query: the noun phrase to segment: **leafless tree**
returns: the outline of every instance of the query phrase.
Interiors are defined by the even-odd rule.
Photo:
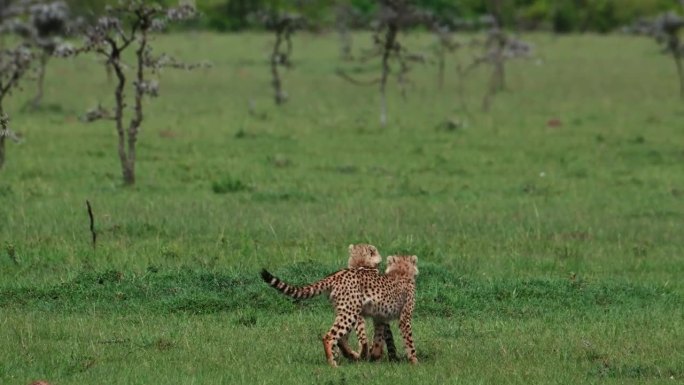
[[[37,107],[41,104],[44,92],[44,83],[46,67],[49,60],[53,55],[55,49],[61,42],[61,38],[67,34],[67,30],[69,19],[69,9],[67,4],[63,1],[52,1],[54,2],[40,3],[36,4],[30,7],[30,23],[34,32],[31,35],[31,39],[34,45],[39,49],[40,53],[38,70],[37,89],[36,95],[32,101],[33,106]]]
[[[36,57],[35,53],[26,44],[22,43],[14,48],[4,48],[0,49],[0,169],[3,167],[5,159],[5,144],[8,138],[19,142],[19,137],[9,126],[9,117],[4,111],[4,102],[6,97],[10,95],[12,91],[18,87],[20,82],[31,69]]]
[[[453,36],[448,26],[442,25],[436,21],[431,22],[431,29],[436,38],[436,44],[435,51],[438,69],[438,85],[439,89],[442,89],[444,85],[446,62],[447,55],[456,51],[461,45],[453,39]]]
[[[359,60],[366,61],[378,56],[381,58],[381,73],[379,78],[366,81],[361,81],[353,78],[341,70],[337,71],[338,75],[355,84],[364,85],[379,84],[380,98],[380,122],[383,127],[387,124],[387,101],[386,92],[387,82],[392,71],[392,63],[396,63],[399,67],[395,72],[402,91],[402,95],[405,96],[405,85],[407,81],[407,75],[410,70],[410,62],[425,61],[423,56],[410,53],[398,40],[398,35],[401,30],[424,22],[425,15],[414,7],[409,0],[379,0],[379,8],[374,22],[373,43],[374,48]]]
[[[158,80],[150,79],[150,75],[157,75],[161,69],[167,67],[185,69],[192,69],[206,64],[184,64],[165,54],[154,56],[151,44],[151,34],[161,30],[170,22],[185,20],[195,15],[195,8],[192,4],[182,3],[175,7],[166,8],[156,4],[150,4],[141,0],[125,0],[115,7],[107,7],[104,16],[100,17],[95,24],[87,28],[84,34],[85,43],[82,47],[74,48],[65,45],[58,48],[59,54],[70,55],[85,52],[100,55],[113,70],[117,80],[114,91],[115,105],[113,113],[99,106],[86,115],[86,120],[107,119],[114,119],[118,138],[118,151],[125,185],[134,185],[135,179],[136,145],[140,128],[143,121],[143,100],[145,96],[156,97],[158,93]],[[123,60],[123,52],[135,46],[135,55],[133,89],[134,99],[132,115],[126,122],[125,111],[126,107],[125,94],[127,83],[126,65]]]
[[[491,27],[488,33],[487,43],[484,45],[490,54],[491,62],[494,68],[491,79],[490,90],[488,95],[492,95],[497,92],[505,90],[505,82],[504,52],[507,43],[508,37],[506,33],[503,29],[502,6],[502,0],[489,0],[489,5],[491,13]],[[488,105],[485,109],[488,109]]]
[[[21,0],[12,3],[8,17],[3,24],[3,31],[11,32],[21,37],[27,45],[36,50],[39,54],[38,63],[37,93],[32,102],[33,107],[38,107],[42,100],[44,89],[45,69],[57,46],[62,43],[62,38],[66,36],[69,23],[69,8],[64,1]]]
[[[12,91],[19,87],[21,80],[25,78],[33,69],[33,65],[36,59],[36,55],[31,46],[24,41],[17,42],[16,45],[14,41],[3,41],[0,51],[0,170],[3,166],[6,158],[6,143],[8,139],[19,142],[21,137],[9,127],[9,118],[4,109],[4,103],[7,97],[11,95]],[[19,17],[25,13],[28,3],[25,1],[12,2],[3,0],[0,4],[0,31],[3,35],[7,32],[14,32],[15,26]]]
[[[492,68],[492,72],[489,80],[489,84],[482,103],[482,110],[488,111],[494,96],[506,88],[506,76],[505,65],[508,60],[519,58],[529,58],[533,55],[534,47],[529,43],[513,37],[502,27],[501,16],[501,0],[493,0],[491,8],[495,13],[494,15],[486,15],[482,17],[479,24],[488,27],[484,44],[477,41],[472,41],[471,46],[481,46],[482,52],[474,57],[471,63],[460,72],[460,76],[463,78],[473,69],[483,64],[489,64]]]
[[[337,0],[335,7],[335,27],[336,27],[340,42],[340,58],[343,60],[353,60],[352,49],[352,37],[350,31],[350,26],[356,14],[355,9],[348,0]]]
[[[380,0],[381,8],[377,19],[378,25],[375,31],[374,38],[374,42],[380,53],[382,58],[382,70],[380,82],[381,110],[380,121],[383,128],[387,122],[387,107],[386,90],[387,80],[391,71],[390,64],[390,60],[396,59],[399,65],[399,70],[397,76],[398,81],[402,87],[402,94],[404,91],[403,86],[405,82],[405,76],[409,70],[408,60],[412,58],[404,47],[397,40],[399,31],[403,28],[417,23],[420,19],[422,15],[418,13],[408,0]]]
[[[673,12],[668,12],[650,20],[643,19],[636,22],[628,29],[632,32],[653,37],[663,48],[663,53],[671,55],[675,63],[680,86],[680,95],[684,100],[684,70],[682,62],[684,55],[684,42],[681,41],[680,33],[684,28],[684,18]],[[684,9],[684,0],[681,0],[682,6]]]
[[[276,37],[270,58],[272,81],[274,92],[275,103],[279,105],[283,104],[287,99],[287,93],[283,90],[281,77],[279,69],[281,67],[288,68],[292,66],[291,58],[293,47],[291,37],[295,31],[303,26],[304,20],[299,14],[289,12],[273,11],[260,14],[260,17],[266,28],[274,33]]]

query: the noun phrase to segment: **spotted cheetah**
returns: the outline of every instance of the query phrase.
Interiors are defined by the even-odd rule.
[[[382,257],[374,245],[360,243],[362,244],[350,244],[348,248],[349,257],[348,262],[348,268],[366,268],[377,269],[382,260]]]
[[[382,257],[375,246],[369,244],[362,243],[358,244],[350,244],[348,247],[348,268],[353,269],[364,268],[377,270],[379,265],[382,261]],[[348,334],[341,337],[338,342],[338,346],[343,356],[352,360],[365,359],[369,353],[369,346],[365,326],[365,322],[364,318],[359,316],[355,325],[355,329],[360,346],[360,354],[354,351],[348,344]],[[388,346],[393,346],[393,341]]]
[[[389,360],[397,361],[398,359],[389,322],[395,319],[399,319],[399,326],[404,342],[405,349],[410,363],[414,364],[418,362],[413,344],[411,323],[415,302],[415,278],[419,272],[417,266],[417,256],[388,256],[387,261],[387,267],[385,275],[390,283],[399,286],[390,289],[390,293],[382,296],[385,300],[369,302],[363,306],[362,315],[372,317],[374,322],[374,341],[370,356],[373,361],[382,358],[384,342],[387,346]]]
[[[360,267],[377,269],[382,258],[375,246],[368,244],[349,244],[349,253],[348,268],[360,268]],[[396,362],[398,359],[392,333],[389,324],[380,319],[374,319],[374,338],[375,344],[371,358],[373,361],[382,358],[383,344],[387,344],[388,355],[389,359]],[[352,359],[360,358],[365,359],[368,355],[369,351],[367,337],[365,330],[365,321],[363,316],[368,316],[367,314],[363,314],[357,321],[356,328],[356,332],[360,347],[360,354],[353,351],[349,346],[345,337],[341,338],[338,342],[338,346],[345,357]]]
[[[348,260],[348,269],[364,268],[375,269],[377,270],[382,258],[376,247],[371,244],[350,244],[348,248],[349,259]],[[341,352],[346,358],[354,360],[365,359],[368,355],[369,350],[364,318],[361,315],[357,320],[355,328],[360,347],[360,354],[352,350],[348,343],[348,334],[339,339],[338,346]]]
[[[333,349],[340,339],[344,338],[359,321],[363,313],[385,323],[399,318],[399,325],[408,358],[412,364],[418,363],[413,342],[411,322],[415,301],[415,278],[418,273],[417,256],[413,256],[391,256],[387,258],[387,268],[384,276],[380,274],[377,269],[365,268],[344,269],[332,274],[317,282],[303,287],[294,287],[278,279],[264,269],[260,272],[262,279],[271,286],[284,294],[296,299],[305,299],[327,292],[336,312],[336,319],[330,330],[324,335],[322,340],[327,361],[333,367],[337,366],[333,353]],[[384,330],[382,335],[374,335],[374,351],[379,339],[384,337]]]

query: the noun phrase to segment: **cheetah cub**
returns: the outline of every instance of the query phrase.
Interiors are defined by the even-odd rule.
[[[382,258],[376,247],[371,244],[350,244],[348,248],[349,259],[348,260],[348,269],[373,269],[377,270]],[[364,318],[361,315],[356,321],[355,329],[360,347],[360,353],[353,351],[348,343],[348,334],[340,338],[338,342],[338,346],[343,356],[351,360],[366,359],[369,351],[365,322]]]
[[[382,259],[376,247],[369,244],[349,244],[348,269],[359,268],[368,268],[377,269]],[[374,319],[374,346],[372,360],[382,359],[383,345],[387,345],[388,356],[391,361],[397,361],[398,359],[392,333],[389,324],[380,319]],[[360,347],[360,354],[353,351],[349,346],[347,342],[347,338],[341,338],[338,342],[339,349],[345,357],[352,359],[366,359],[368,355],[369,350],[364,317],[370,315],[362,313],[362,317],[357,320],[356,331]]]
[[[403,338],[406,352],[411,363],[418,363],[413,342],[411,322],[415,303],[415,278],[418,273],[417,256],[391,256],[387,258],[386,275],[381,275],[377,269],[369,268],[356,268],[340,270],[315,283],[302,287],[294,287],[282,281],[263,269],[261,273],[262,279],[271,286],[284,294],[296,299],[306,299],[326,292],[335,308],[336,316],[334,324],[323,337],[324,350],[328,363],[333,367],[337,366],[333,353],[334,348],[340,340],[346,338],[349,333],[357,324],[364,314],[374,319],[387,323],[392,320],[399,319],[400,330]],[[374,340],[379,337],[376,333]]]
[[[350,244],[348,248],[349,257],[348,262],[348,268],[364,268],[377,269],[382,260],[382,256],[374,245],[360,243],[362,244]]]
[[[400,331],[402,335],[406,352],[410,363],[417,364],[417,359],[412,337],[412,318],[415,305],[415,278],[419,272],[417,266],[417,256],[388,256],[387,261],[387,267],[385,273],[386,281],[391,287],[386,287],[384,292],[374,293],[380,298],[364,303],[361,315],[373,318],[374,324],[374,337],[373,348],[370,356],[372,360],[381,359],[383,351],[383,342],[387,345],[388,356],[390,360],[397,361],[398,359],[389,322],[398,318]]]

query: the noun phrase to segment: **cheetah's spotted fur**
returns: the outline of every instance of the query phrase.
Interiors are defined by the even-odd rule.
[[[358,268],[363,267],[376,269],[381,262],[382,258],[375,246],[368,244],[351,244],[349,247],[349,253],[348,268]],[[380,319],[374,319],[374,337],[375,345],[371,359],[376,360],[382,358],[383,348],[383,344],[387,345],[388,356],[390,360],[397,361],[398,359],[393,337],[389,323],[384,322]],[[356,331],[360,347],[360,354],[353,351],[349,346],[347,342],[347,338],[342,338],[337,342],[343,355],[348,358],[355,359],[359,357],[364,359],[368,356],[369,350],[364,317],[370,315],[362,313],[362,317],[357,320]]]
[[[305,299],[327,292],[336,312],[336,318],[332,328],[322,337],[326,358],[331,366],[337,366],[333,354],[333,349],[351,330],[359,321],[363,314],[385,323],[398,318],[406,352],[411,363],[418,363],[413,342],[411,322],[415,301],[415,278],[418,273],[416,256],[390,256],[387,260],[386,274],[382,275],[375,269],[365,267],[340,270],[319,281],[304,287],[294,287],[278,279],[264,269],[261,273],[262,279],[270,285],[284,294],[297,299]],[[385,333],[380,334],[376,333],[374,337],[374,355],[379,341],[380,346]]]
[[[349,257],[347,266],[349,269],[364,268],[377,269],[382,259],[380,254],[374,245],[360,243],[362,244],[350,244],[348,248]],[[341,352],[345,357],[353,360],[364,359],[368,356],[369,348],[365,325],[365,321],[362,315],[357,320],[355,328],[360,347],[360,354],[352,350],[348,343],[348,334],[339,339],[338,344]],[[393,347],[393,340],[391,344]]]

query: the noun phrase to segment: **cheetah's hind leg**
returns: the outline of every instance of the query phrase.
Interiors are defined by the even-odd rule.
[[[400,331],[402,335],[404,342],[406,353],[411,364],[417,364],[418,362],[412,334],[411,318],[410,318],[413,308],[412,304],[404,309],[400,317],[399,324]]]
[[[356,332],[360,350],[359,352],[354,351],[350,346],[348,340],[349,333],[338,340],[338,346],[343,356],[349,359],[356,361],[360,359],[364,360],[368,357],[369,349],[365,326],[365,321],[362,316],[359,316],[356,323]]]
[[[357,309],[357,311],[351,313],[355,315],[349,315],[344,312],[338,312],[333,325],[329,331],[323,336],[322,340],[327,361],[333,367],[337,367],[337,364],[334,358],[333,350],[340,340],[346,340],[342,344],[346,343],[347,336],[357,322],[357,315],[361,309]]]
[[[380,321],[374,321],[374,333],[373,344],[370,356],[370,361],[376,361],[381,359],[383,354],[384,346],[385,329],[388,325]]]
[[[359,344],[360,354],[360,358],[364,360],[369,356],[369,347],[365,323],[363,316],[359,315],[357,319],[356,328],[357,337]]]
[[[384,333],[383,337],[387,347],[388,359],[391,361],[399,361],[396,348],[394,341],[392,332],[390,326],[387,322],[384,326]]]
[[[383,353],[384,345],[388,346],[387,347],[388,359],[391,361],[397,361],[399,360],[391,329],[389,323],[380,321],[375,321],[374,324],[375,327],[373,348],[371,354],[371,360],[381,360]]]

